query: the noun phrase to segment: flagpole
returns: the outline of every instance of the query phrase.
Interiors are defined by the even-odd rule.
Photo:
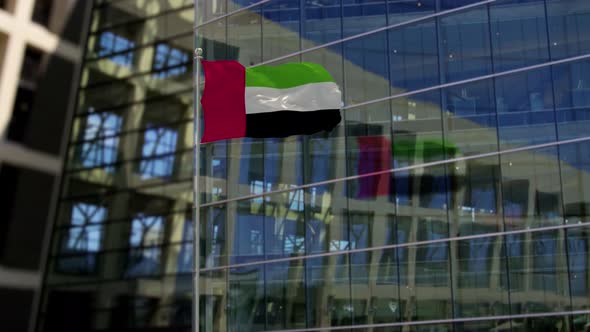
[[[193,315],[192,332],[199,332],[200,320],[200,314],[199,310],[200,300],[199,274],[200,266],[200,193],[199,188],[200,166],[200,111],[201,107],[200,100],[201,63],[203,50],[197,47],[194,52],[195,66],[195,71],[194,116],[193,122],[194,130],[194,165],[193,188],[193,279]]]

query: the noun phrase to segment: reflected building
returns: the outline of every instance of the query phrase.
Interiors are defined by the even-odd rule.
[[[340,0],[200,1],[163,0],[151,2],[124,0],[95,2],[62,186],[37,331],[166,331],[191,330],[192,250],[193,30],[206,60],[237,60],[247,66],[305,61],[325,65],[344,93],[343,121],[332,132],[278,139],[241,139],[205,144],[200,147],[200,331],[587,331],[590,325],[589,277],[590,187],[590,36],[590,3],[582,0],[476,0],[366,1]]]

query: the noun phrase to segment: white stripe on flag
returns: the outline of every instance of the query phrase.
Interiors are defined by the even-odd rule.
[[[245,92],[245,98],[246,114],[252,114],[274,112],[283,110],[298,111],[302,112],[332,109],[341,109],[342,105],[342,101],[341,92],[337,84],[333,82],[323,82],[321,83],[312,83],[285,89],[281,89],[262,87],[246,87]]]

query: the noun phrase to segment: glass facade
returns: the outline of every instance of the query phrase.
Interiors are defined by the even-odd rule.
[[[241,139],[205,144],[200,147],[200,331],[587,331],[590,324],[590,58],[590,2],[583,0],[238,0],[158,1],[97,1],[82,76],[47,273],[38,331],[66,330],[74,324],[76,331],[189,331],[191,324],[193,135],[192,51],[194,44],[203,48],[205,60],[235,59],[246,66],[304,61],[322,64],[331,72],[344,94],[343,122],[331,132],[277,139]]]

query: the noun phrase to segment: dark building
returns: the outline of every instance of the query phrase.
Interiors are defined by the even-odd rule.
[[[69,121],[77,88],[78,74],[83,52],[83,42],[90,12],[89,2],[84,1],[0,0],[0,315],[1,329],[7,331],[28,331],[39,297],[44,263],[50,227],[54,220],[53,213],[57,199],[59,179],[61,175]]]
[[[84,59],[37,324],[37,331],[187,331],[191,330],[193,201],[193,46],[203,47],[205,60],[237,60],[246,66],[305,61],[323,64],[334,77],[344,93],[343,121],[332,132],[278,139],[242,139],[205,144],[200,147],[200,331],[586,331],[590,325],[590,214],[590,34],[590,2],[581,0],[344,0],[196,1],[156,1],[96,1]]]

